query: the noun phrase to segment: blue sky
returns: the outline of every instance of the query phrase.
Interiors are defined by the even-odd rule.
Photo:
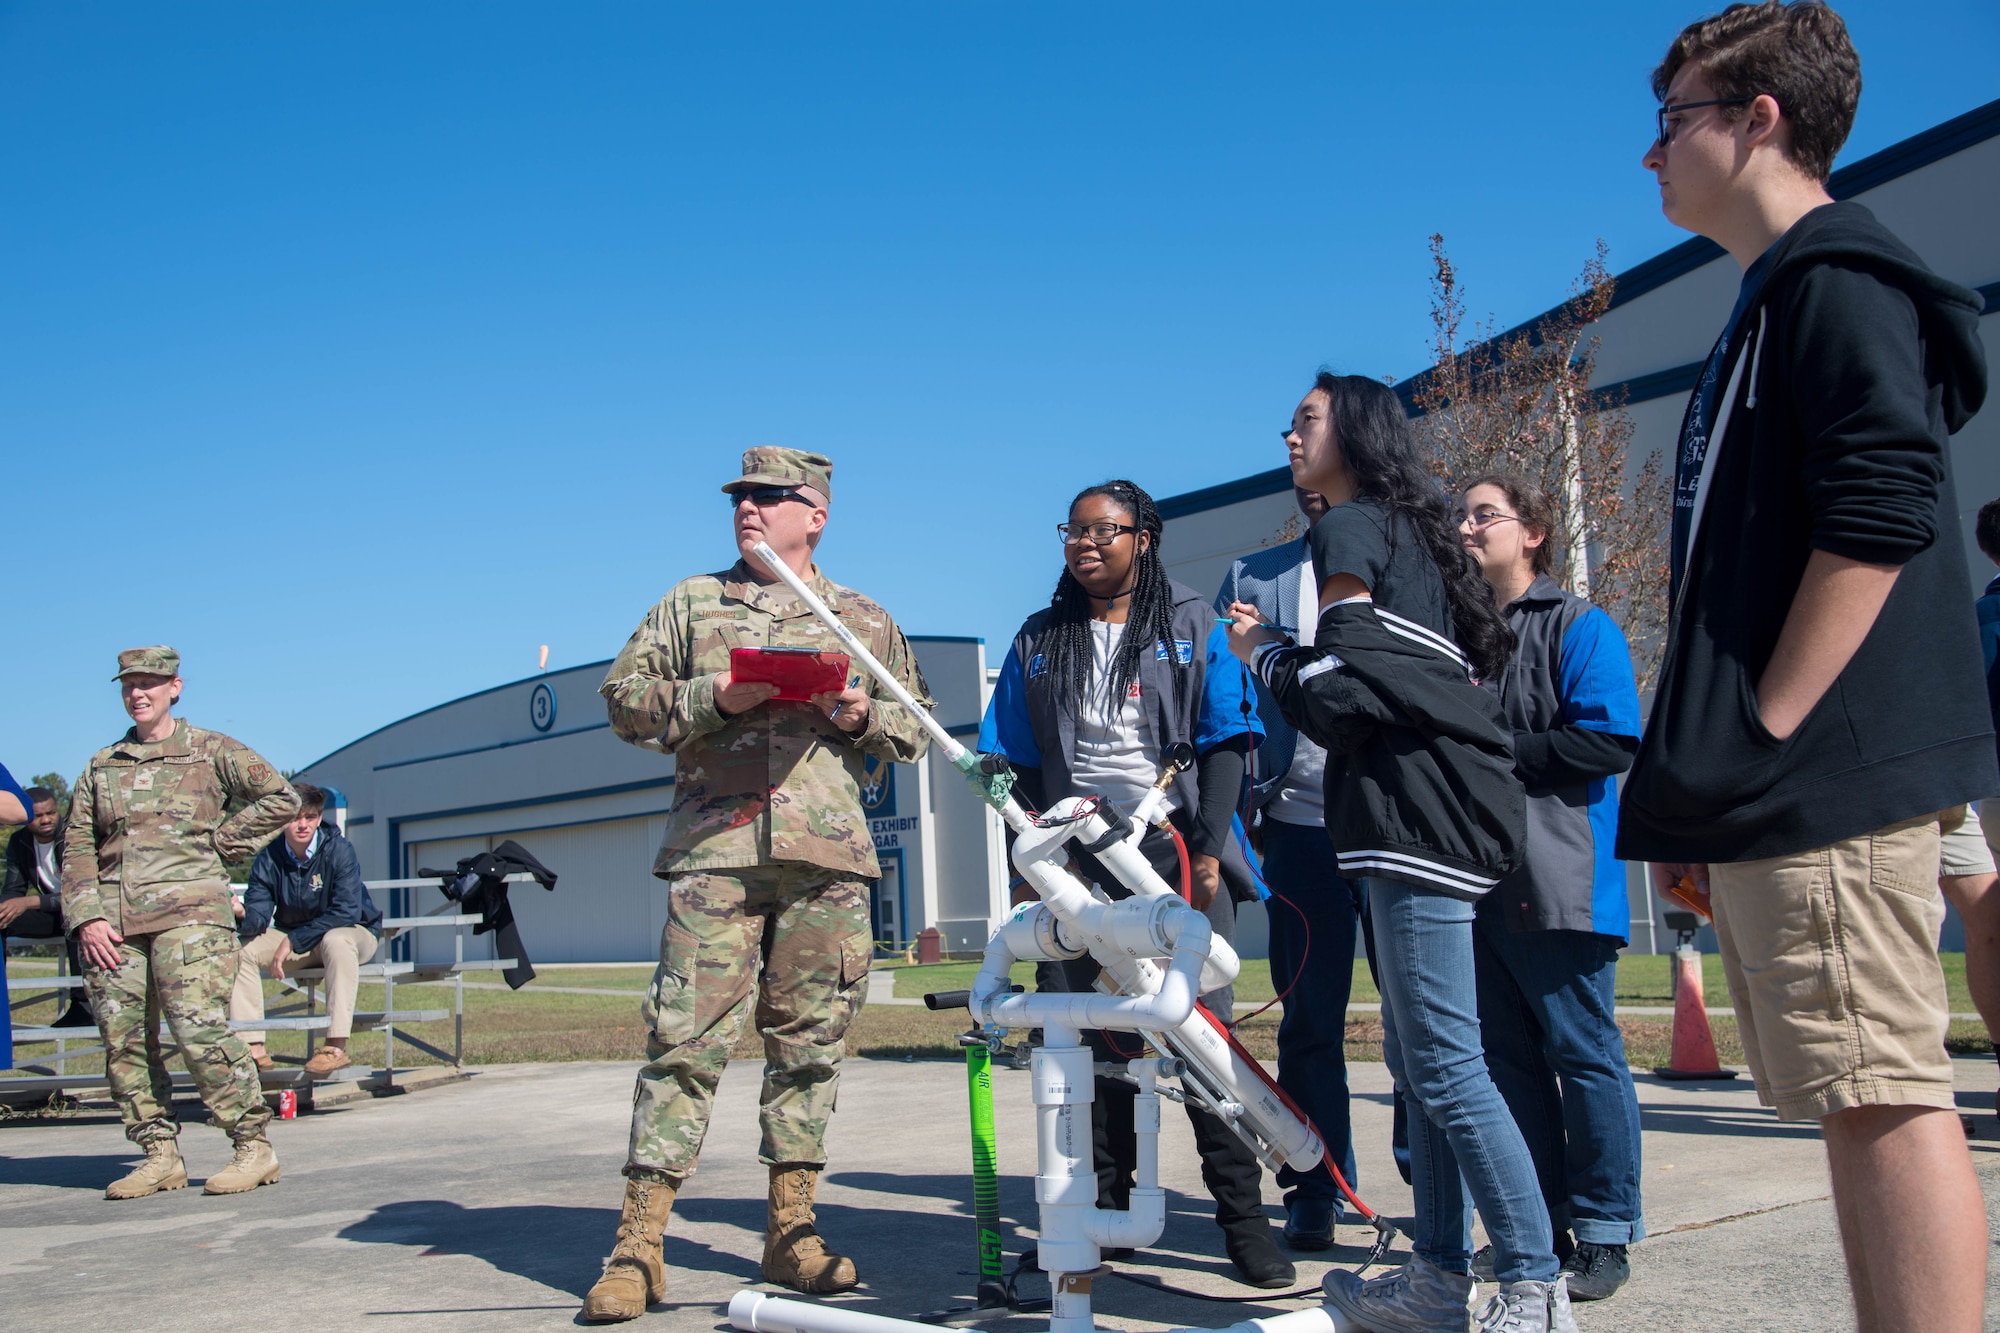
[[[553,668],[607,658],[672,582],[732,558],[719,483],[752,442],[818,447],[836,458],[836,503],[823,566],[888,604],[911,632],[1005,637],[1048,596],[1060,559],[1051,529],[1076,488],[1123,473],[1162,497],[1278,465],[1277,432],[1316,367],[1402,377],[1423,366],[1428,233],[1443,231],[1480,312],[1514,323],[1557,300],[1600,236],[1621,269],[1678,242],[1638,161],[1652,130],[1648,69],[1704,3],[1394,5],[0,4],[0,412],[8,566],[22,576],[0,665],[0,757],[16,772],[75,771],[127,724],[108,679],[117,649],[164,640],[184,653],[187,714],[293,768],[408,712],[531,673],[544,642]],[[2000,12],[1987,0],[1846,4],[1867,88],[1845,162],[2000,96]]]

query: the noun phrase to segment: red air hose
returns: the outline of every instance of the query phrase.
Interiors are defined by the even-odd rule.
[[[1292,1100],[1237,1038],[1232,1030],[1204,1006],[1198,1004],[1197,1009],[1234,1052],[1242,1057],[1250,1069],[1287,1108],[1309,1127],[1322,1144],[1321,1166],[1325,1168],[1341,1193],[1361,1216],[1371,1223],[1376,1223],[1376,1214],[1356,1195],[1331,1157],[1329,1144],[1307,1113]]]
[[[1309,956],[1311,942],[1309,921],[1302,909],[1289,899],[1273,894],[1271,899],[1265,900],[1268,913],[1268,902],[1274,899],[1282,901],[1299,916],[1303,933],[1299,965],[1285,985],[1271,1000],[1236,1022],[1241,1022],[1258,1017],[1285,999],[1302,979],[1305,961]]]
[[[1179,893],[1183,900],[1191,903],[1191,862],[1189,853],[1181,834],[1176,827],[1169,822],[1166,826],[1175,847],[1179,865]]]

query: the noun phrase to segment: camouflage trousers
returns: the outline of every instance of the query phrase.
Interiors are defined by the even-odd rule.
[[[106,1048],[106,1072],[112,1096],[119,1106],[127,1137],[137,1144],[177,1137],[178,1127],[172,1112],[172,1086],[158,1028],[163,1016],[215,1124],[236,1139],[259,1138],[272,1115],[262,1096],[257,1069],[244,1043],[227,1027],[227,1006],[238,968],[239,943],[232,929],[202,924],[173,927],[155,934],[127,935],[120,946],[121,964],[110,972],[86,963],[85,978]]]
[[[673,875],[661,958],[643,1007],[649,1060],[637,1077],[627,1177],[686,1176],[695,1168],[723,1068],[753,1006],[766,1057],[760,1101],[760,1161],[824,1165],[824,1139],[835,1102],[845,1031],[863,1004],[872,948],[868,912],[869,880],[800,862]]]

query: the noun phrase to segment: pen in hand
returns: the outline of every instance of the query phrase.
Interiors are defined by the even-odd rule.
[[[830,715],[830,719],[837,719],[845,705],[844,700],[836,704]],[[861,682],[861,677],[858,673],[848,682],[847,689],[851,690],[859,686]]]
[[[1256,624],[1283,634],[1296,636],[1297,632],[1296,628],[1260,621]],[[1234,625],[1237,621],[1232,617],[1218,616],[1215,621],[1219,625]]]

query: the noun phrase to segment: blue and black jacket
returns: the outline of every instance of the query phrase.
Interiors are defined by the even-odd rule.
[[[1175,805],[1190,821],[1186,834],[1190,852],[1221,858],[1232,891],[1239,899],[1250,893],[1232,826],[1245,772],[1245,755],[1263,734],[1248,671],[1229,653],[1226,636],[1206,598],[1185,585],[1173,581],[1173,642],[1155,644],[1154,653],[1142,655],[1138,681],[1152,740],[1163,749],[1181,741],[1192,744],[1198,757],[1194,772],[1178,775],[1173,790]],[[979,750],[1003,753],[1023,775],[1031,797],[1045,806],[1072,795],[1076,728],[1075,706],[1050,670],[1041,640],[1051,616],[1045,609],[1027,618],[1010,647],[980,729]]]
[[[361,925],[380,936],[383,915],[365,888],[356,851],[334,824],[322,823],[308,864],[300,867],[292,857],[283,834],[261,849],[251,868],[245,896],[245,916],[238,925],[239,937],[251,941],[273,924],[289,935],[293,952],[300,955],[314,949],[329,929]]]
[[[1515,772],[1527,791],[1527,861],[1497,887],[1481,911],[1501,911],[1509,929],[1583,931],[1628,940],[1630,911],[1623,865],[1614,854],[1618,816],[1617,775],[1629,769],[1641,735],[1640,708],[1628,645],[1618,625],[1602,610],[1541,575],[1504,611],[1520,645],[1509,665],[1486,687],[1495,693],[1513,737]]]

